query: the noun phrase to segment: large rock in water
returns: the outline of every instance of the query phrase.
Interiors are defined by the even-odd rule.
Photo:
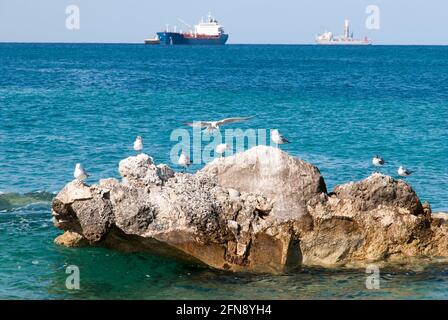
[[[428,204],[422,205],[414,191],[407,183],[379,174],[374,174],[362,181],[339,186],[328,195],[324,181],[317,168],[301,160],[291,157],[277,148],[260,146],[231,157],[217,159],[195,174],[176,173],[166,165],[155,165],[150,157],[144,154],[122,160],[119,166],[122,182],[114,179],[101,180],[98,185],[88,186],[76,181],[70,182],[55,198],[52,205],[55,226],[67,231],[56,239],[56,243],[69,246],[77,246],[85,244],[105,246],[128,251],[144,251],[208,265],[215,268],[229,270],[279,273],[304,265],[336,266],[341,265],[359,265],[374,261],[395,260],[427,256],[448,256],[448,226],[444,217],[433,217]]]
[[[260,193],[272,200],[274,204],[271,217],[288,220],[295,218],[299,219],[307,214],[306,204],[313,198],[327,192],[324,180],[317,167],[291,156],[277,148],[260,146],[253,148],[250,152],[240,153],[233,156],[217,158],[206,166],[202,171],[210,173],[216,176],[220,185],[229,188],[251,193]]]

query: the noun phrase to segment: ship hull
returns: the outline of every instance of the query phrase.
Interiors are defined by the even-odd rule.
[[[317,42],[318,45],[333,46],[367,46],[372,45],[372,43],[358,42]]]
[[[228,34],[222,34],[217,37],[199,37],[187,36],[183,34],[179,33],[171,32],[158,32],[157,34],[160,40],[160,44],[165,45],[223,45],[227,42],[228,38]]]

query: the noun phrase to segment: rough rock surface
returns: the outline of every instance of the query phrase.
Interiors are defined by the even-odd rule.
[[[217,158],[202,169],[203,172],[207,172],[217,176],[220,185],[229,188],[251,193],[261,193],[275,202],[273,210],[272,216],[289,219],[293,217],[299,218],[307,213],[306,206],[309,200],[321,194],[327,192],[325,182],[318,169],[318,168],[297,158],[291,157],[277,148],[261,146],[253,148],[250,152],[240,153],[232,156]]]
[[[55,238],[54,242],[59,245],[60,245],[68,247],[80,247],[88,245],[88,241],[81,235],[75,232],[69,231],[67,231]]]
[[[142,154],[122,160],[119,166],[122,181],[111,179],[102,180],[91,187],[75,181],[68,183],[55,198],[52,206],[55,226],[66,231],[54,241],[65,246],[98,245],[130,251],[148,251],[153,253],[206,264],[215,268],[229,270],[279,273],[304,265],[336,266],[341,265],[360,265],[374,261],[403,260],[410,258],[448,256],[448,225],[443,215],[432,215],[429,203],[422,204],[413,190],[406,182],[376,173],[361,181],[348,183],[337,187],[328,195],[322,176],[316,167],[272,147],[260,146],[230,157],[216,159],[195,174],[176,173],[166,165],[155,165],[149,156]]]

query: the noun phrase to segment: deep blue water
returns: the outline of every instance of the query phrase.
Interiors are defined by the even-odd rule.
[[[407,272],[391,271],[382,277],[386,287],[377,291],[365,290],[365,271],[306,269],[294,274],[274,277],[229,274],[144,255],[130,255],[103,249],[66,249],[52,245],[53,238],[60,232],[52,227],[49,202],[51,195],[71,180],[75,162],[82,162],[92,175],[90,183],[109,176],[117,177],[118,161],[132,154],[132,142],[137,134],[144,137],[146,151],[158,162],[169,163],[169,153],[175,142],[169,140],[172,130],[184,127],[185,121],[217,119],[232,116],[257,116],[249,121],[229,128],[278,129],[293,142],[281,148],[320,167],[330,191],[337,184],[365,178],[373,171],[369,160],[378,153],[388,161],[382,172],[395,176],[397,167],[402,164],[415,172],[408,180],[422,200],[428,200],[435,211],[448,211],[448,174],[446,157],[448,153],[448,47],[388,46],[354,47],[284,46],[165,47],[129,45],[0,44],[0,193],[0,258],[0,298],[216,298],[228,296],[234,298],[408,298],[448,298],[448,275],[444,264]],[[80,265],[82,290],[72,292],[65,289],[65,266],[69,264]],[[194,171],[202,166],[197,163],[189,171]]]

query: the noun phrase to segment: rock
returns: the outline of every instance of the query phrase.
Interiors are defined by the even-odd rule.
[[[233,220],[228,220],[228,228],[234,235],[236,239],[238,238],[239,230],[239,226],[237,222]]]
[[[227,157],[216,158],[201,170],[216,175],[220,185],[226,187],[249,193],[259,193],[275,202],[273,213],[277,218],[285,217],[287,220],[291,217],[298,217],[307,214],[306,203],[321,193],[326,193],[326,185],[317,167],[289,155],[277,148],[265,146],[257,146],[246,152]]]
[[[232,188],[228,188],[228,192],[230,199],[234,201],[238,200],[241,194],[238,190]]]
[[[432,217],[433,222],[438,226],[440,226],[447,223],[448,221],[448,213],[440,212],[441,213],[436,213],[432,214],[431,219]]]
[[[174,171],[166,165],[155,166],[152,158],[146,154],[143,153],[123,160],[119,162],[119,172],[123,179],[123,184],[139,187],[148,187],[161,186],[170,178],[174,176]]]
[[[416,215],[423,214],[423,208],[416,194],[408,184],[401,180],[395,180],[388,176],[383,175],[379,173],[375,173],[363,181],[350,183],[338,186],[333,191],[337,198],[345,202],[349,202],[353,207],[351,212],[359,212],[372,210],[376,208],[380,205],[385,205],[402,208],[408,210],[411,214]]]
[[[423,256],[448,257],[448,225],[444,216],[432,214],[429,204],[422,204],[414,191],[406,182],[376,173],[361,181],[336,186],[332,193],[327,193],[325,183],[317,168],[301,160],[291,157],[279,149],[261,146],[226,158],[216,159],[195,174],[176,173],[166,165],[155,165],[151,157],[143,154],[122,160],[118,168],[123,180],[103,179],[98,185],[89,186],[76,182],[68,183],[54,199],[52,205],[55,226],[66,232],[54,241],[60,245],[73,246],[84,244],[109,247],[132,252],[142,251],[208,265],[223,270],[280,273],[305,265],[332,266],[359,266],[375,261],[402,261]]]
[[[237,243],[236,254],[239,256],[244,256],[247,250],[247,245],[239,243]]]
[[[165,182],[169,179],[173,177],[174,177],[175,173],[170,167],[164,164],[159,164],[161,165],[157,165],[157,174],[163,182]]]
[[[425,201],[422,206],[423,211],[425,215],[431,216],[432,212],[431,206],[430,206],[429,202]]]
[[[81,235],[75,232],[67,231],[61,235],[57,237],[54,241],[56,244],[68,247],[79,247],[86,246],[88,245],[88,241]]]
[[[414,256],[420,247],[431,247],[431,236],[430,221],[424,213],[423,208],[417,196],[411,187],[403,181],[394,179],[388,176],[375,173],[366,179],[338,186],[323,202],[308,206],[314,222],[314,230],[302,237],[302,247],[305,264],[328,265],[351,263],[362,261],[376,261],[390,258]]]
[[[88,200],[93,198],[90,187],[77,180],[73,180],[71,183],[67,184],[64,188],[60,193],[59,199],[62,203],[67,204],[72,203],[76,201]]]

